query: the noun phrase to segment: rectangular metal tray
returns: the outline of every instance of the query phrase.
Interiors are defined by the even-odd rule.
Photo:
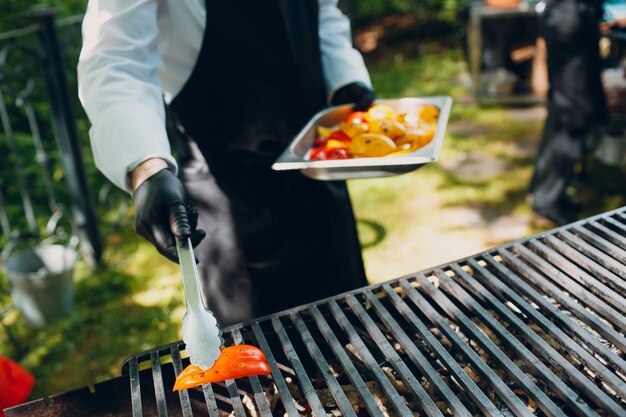
[[[299,170],[306,176],[319,180],[340,180],[383,177],[403,174],[417,169],[428,163],[435,162],[438,158],[441,149],[452,104],[452,98],[447,96],[388,99],[375,100],[375,104],[387,104],[399,112],[416,112],[419,107],[428,104],[438,107],[440,111],[438,122],[433,139],[428,145],[408,154],[390,157],[376,157],[335,160],[307,160],[306,155],[318,135],[316,129],[318,125],[329,127],[337,126],[352,110],[352,105],[345,105],[328,108],[315,115],[299,133],[272,166],[273,170]]]

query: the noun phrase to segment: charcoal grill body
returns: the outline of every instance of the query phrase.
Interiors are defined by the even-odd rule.
[[[350,416],[377,415],[466,416],[625,416],[626,408],[626,211],[625,207],[454,262],[224,329],[226,344],[246,343],[257,345],[265,352],[273,373],[268,377],[251,377],[172,393],[175,377],[187,364],[182,341],[128,357],[122,366],[122,376],[96,385],[91,391],[86,388],[9,409],[6,416],[208,416],[337,415]]]

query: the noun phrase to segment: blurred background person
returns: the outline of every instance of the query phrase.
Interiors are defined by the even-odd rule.
[[[575,173],[577,163],[581,162],[585,151],[585,142],[591,130],[607,121],[606,103],[601,81],[601,59],[599,51],[599,26],[602,15],[602,2],[597,0],[548,0],[541,18],[541,30],[546,42],[549,80],[548,113],[536,159],[535,169],[530,185],[533,212],[557,225],[562,225],[577,220],[581,207],[566,193]]]

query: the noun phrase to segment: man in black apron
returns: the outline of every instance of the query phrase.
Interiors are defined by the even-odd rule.
[[[366,281],[352,207],[345,182],[314,181],[297,172],[271,171],[271,164],[312,116],[326,105],[327,99],[318,34],[318,0],[240,0],[231,2],[207,2],[206,27],[201,49],[191,75],[169,106],[177,136],[182,144],[179,159],[185,192],[173,173],[166,169],[144,179],[134,193],[137,232],[152,242],[162,254],[175,261],[172,231],[179,236],[191,236],[194,244],[198,244],[207,229],[207,237],[195,248],[210,306],[223,326],[317,300],[366,285]],[[335,91],[331,104],[354,103],[365,109],[374,99],[373,91],[366,85],[355,81]],[[196,210],[184,204],[187,196],[196,204],[199,226],[196,230]]]
[[[601,71],[601,64],[599,52],[599,25],[602,14],[601,0],[548,0],[542,18],[542,28],[547,48],[548,69],[550,86],[548,101],[548,117],[545,123],[534,174],[529,187],[533,197],[532,207],[535,212],[560,226],[576,220],[579,208],[566,197],[566,189],[572,180],[576,165],[583,157],[585,139],[593,127],[606,121],[607,117],[606,103],[600,77]]]

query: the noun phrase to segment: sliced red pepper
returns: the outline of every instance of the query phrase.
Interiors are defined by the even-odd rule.
[[[329,139],[327,138],[322,138],[314,140],[312,147],[315,148],[325,147]]]
[[[335,131],[329,135],[327,139],[334,139],[339,140],[345,142],[349,142],[353,139],[352,138],[344,132],[340,130]]]
[[[346,149],[340,148],[320,148],[318,149],[312,149],[310,155],[310,160],[323,160],[342,159],[346,159],[351,158]]]
[[[367,116],[368,116],[366,112],[360,111],[357,111],[350,113],[345,120],[349,123],[354,124],[356,124],[367,123],[368,119]]]
[[[320,146],[322,147],[315,147],[310,150],[309,155],[309,159],[314,160],[320,159],[319,156],[319,155],[328,150],[328,148],[324,146]]]
[[[178,376],[174,385],[173,391],[192,388],[203,384],[256,375],[265,375],[269,374],[271,370],[262,351],[257,347],[249,345],[237,345],[223,348],[220,356],[212,367],[206,370],[192,364],[186,367]]]

